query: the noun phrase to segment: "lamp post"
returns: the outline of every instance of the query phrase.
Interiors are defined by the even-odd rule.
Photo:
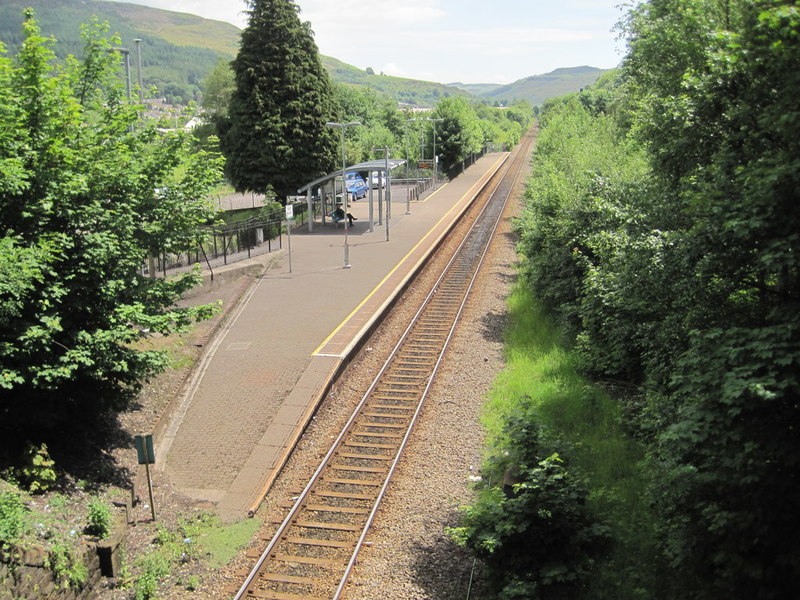
[[[445,119],[439,118],[427,118],[426,120],[432,122],[433,130],[433,162],[434,184],[434,191],[438,185],[438,174],[437,170],[438,166],[438,161],[436,153],[436,122],[441,122]]]
[[[372,147],[373,152],[380,151],[385,153],[385,179],[386,183],[385,188],[386,201],[385,226],[385,238],[388,243],[389,240],[389,224],[391,213],[391,183],[389,163],[389,155],[392,149],[388,147],[384,148],[378,148]],[[409,209],[406,214],[411,214]],[[407,195],[407,207],[409,201]],[[379,202],[379,211],[380,209],[380,200]]]
[[[434,189],[436,189],[438,181],[438,174],[437,170],[438,164],[436,152],[436,122],[441,122],[445,119],[439,118],[428,118],[430,117],[422,119],[407,119],[406,122],[424,121],[428,121],[432,123],[433,131],[433,169]],[[419,159],[424,159],[424,153]]]
[[[419,176],[420,172],[419,163],[420,161],[424,160],[424,152],[423,137],[421,134],[420,143],[420,155],[417,161],[416,173],[417,173],[416,182],[416,186],[417,200],[419,195]],[[410,193],[407,196],[407,214],[410,213]],[[421,121],[422,119],[413,118],[405,120],[409,123]],[[408,172],[408,160],[407,158],[406,169]]]
[[[142,79],[141,49],[140,44],[142,40],[137,38],[133,40],[136,46],[137,58],[137,79],[140,99],[140,103],[144,104],[144,97]]]
[[[345,145],[345,130],[347,127],[360,126],[361,122],[351,122],[345,123],[331,122],[327,122],[326,126],[337,128],[341,130],[342,171],[342,191],[343,200],[342,200],[344,215],[344,261],[343,268],[348,270],[351,266],[349,259],[348,232],[348,217],[347,219],[348,209],[346,183],[346,168]],[[335,184],[334,186],[334,195],[335,193]]]
[[[119,47],[114,47],[109,51],[114,51],[118,52],[124,56],[125,63],[126,83],[127,99],[130,104],[131,98],[131,87],[130,64],[130,52],[127,48]]]

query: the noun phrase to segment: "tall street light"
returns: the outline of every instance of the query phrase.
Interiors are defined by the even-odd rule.
[[[130,52],[127,48],[119,47],[113,47],[108,51],[113,51],[118,52],[124,56],[124,60],[126,79],[126,83],[127,99],[130,104],[132,92],[130,70]]]
[[[432,122],[433,130],[433,162],[434,184],[434,189],[438,188],[438,175],[437,173],[438,161],[436,153],[436,122],[441,122],[445,119],[439,118],[428,118],[425,120]]]
[[[416,170],[417,176],[416,181],[418,187],[419,185],[419,162],[424,160],[424,149],[423,140],[421,134],[420,143],[420,155],[417,161],[417,166]],[[406,119],[405,122],[414,123],[422,120],[423,119],[414,118],[410,119]],[[407,159],[406,167],[406,171],[408,171],[408,161]]]
[[[432,123],[433,131],[433,169],[434,189],[437,189],[438,179],[437,169],[438,165],[436,151],[436,122],[441,122],[445,119],[439,118],[431,118],[427,117],[423,119],[407,119],[406,122],[427,121]],[[424,160],[424,154],[419,158]]]
[[[348,217],[347,219],[348,209],[346,183],[345,129],[348,127],[360,126],[361,122],[351,122],[345,123],[331,122],[327,122],[326,125],[332,127],[341,129],[342,172],[342,192],[343,200],[342,200],[344,215],[344,261],[343,268],[348,270],[351,266],[349,259],[348,232]]]
[[[137,76],[139,92],[140,99],[140,103],[143,104],[144,102],[144,96],[142,78],[141,48],[140,44],[143,40],[138,38],[133,40],[135,42],[137,55]]]

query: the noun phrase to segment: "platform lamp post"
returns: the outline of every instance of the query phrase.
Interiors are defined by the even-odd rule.
[[[416,181],[416,185],[417,195],[419,192],[419,165],[417,164],[416,172],[417,174]],[[421,135],[420,151],[420,155],[417,163],[425,158],[424,157],[422,139]],[[414,118],[410,119],[406,119],[405,122],[412,123],[420,121],[421,119]],[[408,159],[406,165],[406,169],[408,172]],[[410,194],[407,201],[410,203]]]
[[[434,190],[437,189],[438,183],[438,162],[436,152],[436,122],[441,122],[445,119],[439,118],[428,118],[425,120],[432,122],[433,130],[433,162],[434,184]]]
[[[347,269],[351,268],[349,257],[348,234],[348,217],[347,219],[348,210],[346,182],[345,130],[348,127],[360,126],[361,122],[351,122],[345,123],[331,122],[327,122],[326,126],[337,128],[341,130],[342,171],[342,193],[343,199],[342,201],[344,213],[344,261],[343,268]],[[334,186],[334,194],[335,192],[335,184]]]

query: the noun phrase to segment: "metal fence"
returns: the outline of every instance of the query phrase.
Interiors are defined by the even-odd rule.
[[[486,149],[484,149],[479,153],[474,153],[465,158],[464,160],[459,162],[454,165],[446,172],[449,179],[453,179],[465,171],[470,166],[476,162],[486,154]]]
[[[156,273],[165,276],[190,270],[199,263],[202,268],[210,269],[282,249],[285,232],[285,210],[281,208],[260,218],[254,218],[226,225],[216,225],[203,228],[198,245],[187,252],[178,254],[166,254],[156,257],[155,264]],[[306,222],[307,216],[305,203],[294,204],[294,228]],[[142,272],[149,275],[149,267],[145,265]]]
[[[431,177],[414,180],[414,179],[409,180],[410,186],[407,192],[411,201],[415,201],[419,199],[422,194],[433,187],[434,187],[434,179]]]

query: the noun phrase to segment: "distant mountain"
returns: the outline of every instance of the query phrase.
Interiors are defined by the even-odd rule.
[[[547,99],[578,91],[583,88],[594,83],[606,70],[588,66],[569,68],[560,68],[545,74],[528,77],[507,85],[481,84],[467,84],[455,83],[450,85],[458,87],[488,101],[512,102],[518,99],[523,99],[534,105],[540,105]]]
[[[479,97],[487,94],[503,86],[501,84],[485,83],[467,84],[459,82],[453,82],[446,85],[461,89],[475,96]]]

